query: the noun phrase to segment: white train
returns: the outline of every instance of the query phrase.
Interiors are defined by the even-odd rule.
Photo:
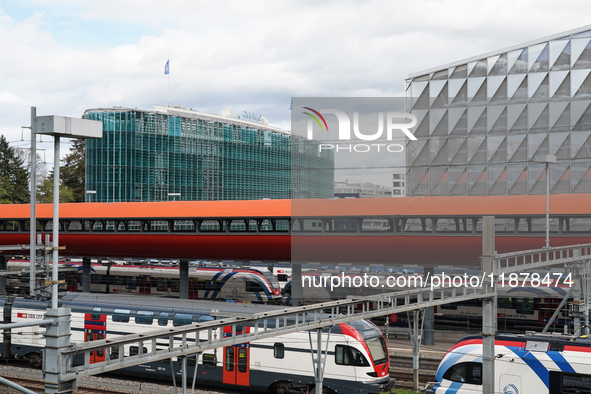
[[[266,303],[279,303],[281,299],[281,291],[279,283],[274,275],[267,268],[259,267],[211,267],[189,266],[189,299],[233,300],[243,302]],[[91,293],[123,293],[179,296],[179,267],[172,265],[138,265],[98,264],[91,264]],[[67,263],[66,265],[78,268],[78,271],[66,272],[63,276],[67,284],[59,290],[70,291],[82,291],[82,263]],[[28,291],[29,286],[28,277],[12,277],[7,280],[8,291],[14,291],[20,288]],[[28,269],[29,262],[24,260],[13,260],[8,262],[8,270]]]
[[[495,339],[495,348],[494,375],[495,393],[512,394],[526,394],[530,393],[541,394],[591,394],[591,340],[587,338],[578,338],[573,341],[571,336],[537,335],[521,336],[498,335]],[[472,336],[464,338],[451,348],[442,360],[437,371],[435,386],[427,389],[427,394],[482,394],[482,336]]]
[[[215,386],[233,389],[239,388],[270,393],[305,393],[314,392],[314,378],[308,333],[304,331],[205,352],[196,359],[188,360],[187,376],[189,385],[196,367],[199,386]],[[178,326],[212,319],[211,310],[218,310],[223,313],[253,313],[274,310],[279,307],[268,305],[251,305],[200,300],[184,300],[156,297],[149,298],[130,295],[67,293],[60,297],[60,305],[72,309],[72,342],[90,341],[157,330],[166,326]],[[377,393],[390,390],[393,383],[389,376],[389,357],[384,339],[379,329],[372,322],[361,320],[346,324],[339,324],[331,327],[324,379],[324,393],[352,394],[357,393]],[[44,344],[44,328],[32,327],[12,329],[12,355],[22,357],[39,362]],[[49,303],[16,298],[10,310],[13,322],[42,318]],[[170,380],[172,375],[170,361],[149,363],[119,371],[123,374]],[[138,354],[138,346],[126,346],[122,349],[112,349],[111,358],[117,357],[122,350],[125,356]],[[91,357],[91,362],[105,361],[107,351],[96,351]],[[180,364],[173,362],[177,379],[181,377]],[[0,298],[0,309],[8,308],[4,298]],[[144,352],[151,352],[151,343],[147,343]],[[252,327],[236,327],[239,333]],[[323,334],[323,341],[328,340],[328,328]],[[169,347],[166,341],[155,346]],[[222,336],[224,332],[216,332],[217,337]]]

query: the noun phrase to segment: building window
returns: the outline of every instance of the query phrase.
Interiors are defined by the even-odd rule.
[[[399,195],[401,194],[400,192],[402,191],[398,190],[393,190],[393,195]]]
[[[401,179],[401,174],[393,174],[393,179]]]
[[[401,183],[399,182],[393,182],[393,187],[400,187],[401,185]]]

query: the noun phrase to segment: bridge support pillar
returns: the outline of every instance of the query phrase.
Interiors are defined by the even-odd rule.
[[[91,259],[86,257],[83,258],[82,271],[82,292],[85,293],[90,293],[91,291]]]
[[[45,378],[45,394],[70,393],[75,392],[77,387],[77,380],[61,381],[61,374],[67,371],[67,358],[63,356],[61,352],[70,348],[71,322],[71,314],[69,308],[48,308],[46,314],[46,318],[57,318],[57,324],[48,324],[46,327],[46,346],[43,361],[43,367]]]
[[[303,301],[302,298],[302,278],[301,263],[296,262],[292,262],[292,269],[291,292],[291,306],[302,306]]]
[[[189,293],[189,260],[180,260],[179,281],[179,299],[188,299]]]
[[[483,369],[483,394],[495,394],[495,389],[494,370],[495,352],[496,312],[496,297],[492,298],[488,297],[483,299],[483,323],[482,333],[483,349],[482,353]],[[495,229],[494,216],[483,216],[483,248],[482,267],[483,285],[487,293],[493,291],[496,284],[494,261],[495,249]]]

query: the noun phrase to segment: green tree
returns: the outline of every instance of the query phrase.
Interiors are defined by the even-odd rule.
[[[53,172],[51,172],[48,177],[44,179],[43,183],[38,187],[37,192],[37,203],[53,203]],[[64,203],[75,202],[75,198],[72,189],[64,185],[62,180],[60,187],[60,203]]]
[[[7,200],[11,203],[26,203],[30,201],[29,194],[29,174],[25,168],[23,159],[17,153],[15,149],[10,147],[4,135],[0,135],[0,178],[4,180],[2,185],[5,189],[7,194]],[[2,202],[6,199],[2,198]]]
[[[85,202],[85,139],[75,139],[69,153],[62,161],[63,163],[60,169],[60,178],[61,184],[69,189],[73,196],[75,202]]]
[[[10,204],[11,202],[10,197],[8,191],[9,190],[8,183],[7,179],[2,177],[1,179],[0,177],[0,204]]]

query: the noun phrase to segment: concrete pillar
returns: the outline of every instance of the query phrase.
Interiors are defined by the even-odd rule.
[[[82,289],[83,293],[90,293],[91,291],[91,259],[86,257],[83,258],[82,273]]]
[[[188,299],[189,293],[189,260],[180,260],[179,279],[179,299]]]
[[[7,276],[4,275],[0,276],[0,296],[3,296],[7,294],[6,289],[6,277]],[[4,255],[0,255],[0,271],[6,271],[7,267],[6,259]]]
[[[296,262],[292,262],[292,268],[291,291],[291,302],[292,306],[302,306],[302,280],[301,267],[301,263]]]
[[[71,314],[69,308],[48,308],[46,314],[46,318],[58,318],[58,325],[50,324],[46,325],[46,345],[44,362],[45,388],[45,393],[52,394],[74,392],[76,388],[76,380],[68,381],[62,381],[60,375],[66,371],[67,363],[66,358],[60,353],[70,347],[71,325]]]

